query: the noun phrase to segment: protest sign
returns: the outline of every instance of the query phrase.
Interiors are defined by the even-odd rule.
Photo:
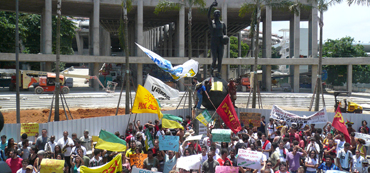
[[[133,168],[132,169],[131,173],[159,173],[161,172],[156,172],[142,169],[136,168],[135,167]]]
[[[135,165],[137,168],[144,168],[143,165],[144,167],[143,163],[146,158],[147,158],[147,154],[143,154],[141,153],[139,154],[134,154],[130,155],[130,165],[131,163],[130,167],[131,166]]]
[[[364,145],[369,146],[370,146],[370,135],[357,132],[355,132],[355,136],[356,138],[360,138],[364,140],[365,140],[366,144]]]
[[[239,171],[239,167],[223,166],[216,166],[216,170],[215,168],[216,173],[238,173]]]
[[[244,126],[248,126],[248,127],[252,125],[254,126],[252,127],[260,127],[261,123],[260,124],[261,120],[261,114],[259,113],[240,112],[240,120],[242,124],[243,122]]]
[[[326,173],[349,173],[346,171],[332,170],[331,170],[327,170]]]
[[[169,150],[176,151],[176,153],[179,149],[179,136],[175,136],[161,135],[163,136],[159,136],[159,149],[162,150]]]
[[[178,168],[181,168],[187,170],[193,169],[194,170],[198,170],[201,163],[201,156],[202,158],[201,154],[197,154],[199,155],[194,155],[182,157],[178,158],[177,165]]]
[[[92,167],[80,166],[80,168],[78,168],[78,171],[81,173],[94,173],[117,172],[121,172],[122,170],[122,155],[120,154],[118,154],[109,162],[105,164],[100,166]]]
[[[41,164],[41,166],[40,173],[53,173],[51,172],[59,173],[63,173],[64,163],[65,165],[65,160],[48,159],[42,159]]]
[[[270,119],[271,118],[278,120],[282,120],[290,124],[294,122],[298,124],[314,124],[327,123],[328,121],[326,110],[326,108],[325,107],[319,111],[309,116],[299,116],[297,115],[284,110],[275,105],[273,105],[270,115]]]
[[[204,110],[203,112],[199,114],[196,118],[197,119],[205,126],[212,121],[212,117],[211,116],[207,110]]]
[[[232,132],[230,129],[213,129],[212,132],[212,141],[215,142],[229,142],[231,141],[230,137]]]
[[[179,97],[179,91],[169,86],[160,80],[156,78],[151,76],[148,74],[146,79],[144,87],[156,98],[159,99],[167,100],[174,99]]]
[[[188,136],[185,141],[196,141],[201,140],[203,135],[198,135],[194,136]]]
[[[262,156],[262,152],[259,152],[242,149],[239,149],[238,151],[237,166],[247,167],[253,169],[260,169],[262,168],[261,164]]]
[[[21,132],[20,136],[21,135],[25,133],[29,136],[35,136],[35,134],[39,132],[39,124],[37,123],[21,123]]]

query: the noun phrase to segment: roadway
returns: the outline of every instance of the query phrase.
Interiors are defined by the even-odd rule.
[[[70,93],[65,95],[68,104],[70,108],[107,108],[105,107],[113,108],[117,106],[119,95],[119,87],[115,93],[105,93],[104,91],[94,92],[92,88],[84,88],[72,88]],[[310,93],[270,92],[262,92],[261,95],[264,108],[271,108],[272,105],[277,105],[283,107],[290,107],[299,110],[308,110],[312,94]],[[21,91],[20,96],[20,104],[21,109],[46,109],[50,108],[52,98],[52,94],[46,94],[36,95],[32,88],[28,91]],[[15,110],[15,93],[7,91],[7,88],[0,88],[0,105],[3,110]],[[352,93],[352,96],[348,99],[363,106],[366,111],[370,109],[370,93]],[[180,91],[180,97],[172,100],[164,100],[160,101],[163,109],[172,109],[176,108],[181,98],[185,93]],[[248,99],[249,92],[237,92],[237,98],[236,105],[240,107],[245,107]],[[334,96],[331,94],[324,94],[326,106],[328,111],[333,111],[334,101]],[[125,92],[124,92],[121,99],[120,107],[123,108],[125,105]],[[131,91],[132,99],[133,101],[135,97],[135,92]],[[183,102],[179,108],[184,107],[184,100]],[[338,98],[343,98],[346,96],[341,96]],[[185,107],[188,105],[186,100]]]

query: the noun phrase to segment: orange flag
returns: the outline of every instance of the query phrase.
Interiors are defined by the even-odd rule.
[[[340,109],[340,105],[338,105],[338,107],[336,111],[336,113],[333,120],[332,125],[333,127],[344,134],[346,141],[347,142],[349,143],[350,141],[350,137],[346,126],[341,112]]]

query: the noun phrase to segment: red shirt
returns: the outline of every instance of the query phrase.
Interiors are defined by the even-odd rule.
[[[324,152],[325,150],[329,151],[330,149],[334,147],[335,146],[329,147],[329,145],[327,145],[323,146],[323,148]],[[335,149],[333,150],[329,153],[329,155],[334,153],[336,156],[336,150]],[[325,161],[325,157],[324,156],[322,160]],[[332,159],[332,163],[334,163],[334,159]],[[325,153],[324,154],[325,156]]]
[[[16,159],[8,158],[6,161],[6,162],[12,171],[14,173],[16,173],[21,167],[22,169],[22,163],[21,163],[23,159],[22,158],[18,158],[18,156]]]
[[[125,143],[130,143],[131,139],[133,136],[131,133],[130,135],[126,137],[125,141],[127,142]]]
[[[224,161],[221,157],[216,160],[219,162],[220,166],[224,166],[225,161],[229,160],[229,161],[232,166],[232,161],[228,158],[226,156],[226,159]]]

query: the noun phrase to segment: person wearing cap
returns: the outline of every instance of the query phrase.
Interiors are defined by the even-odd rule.
[[[354,123],[347,120],[346,124],[347,126],[348,134],[351,134],[352,132],[356,132],[355,128],[354,130],[352,126]]]
[[[14,149],[10,149],[9,152],[9,157],[6,161],[6,163],[7,163],[9,167],[12,171],[14,173],[21,168],[22,168],[22,161],[23,159],[18,157],[17,154]]]
[[[353,166],[352,170],[355,172],[363,170],[362,169],[362,164],[365,159],[365,158],[360,155],[360,151],[358,150],[356,150],[355,153],[355,155],[353,155]]]
[[[369,163],[367,159],[365,158],[362,163],[362,170],[360,170],[362,171],[358,170],[359,173],[368,173],[369,171]]]
[[[92,149],[92,136],[89,136],[89,132],[86,128],[86,130],[84,130],[84,135],[82,137],[81,136],[79,140],[81,141],[82,146],[84,146],[85,147],[87,151],[91,151]]]
[[[25,173],[36,173],[32,165],[28,165],[26,168],[26,169]]]

